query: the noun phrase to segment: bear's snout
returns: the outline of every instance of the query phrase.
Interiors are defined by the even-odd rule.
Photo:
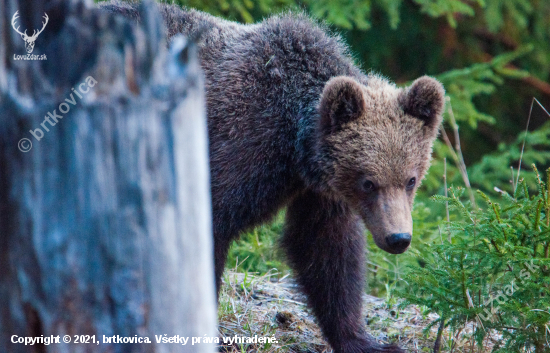
[[[396,233],[392,234],[386,238],[386,242],[389,248],[389,251],[394,254],[400,254],[404,252],[409,247],[412,238],[411,234],[407,233]]]

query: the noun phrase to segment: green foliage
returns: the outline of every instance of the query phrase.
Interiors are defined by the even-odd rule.
[[[521,133],[512,144],[501,143],[496,152],[483,156],[480,161],[472,166],[469,170],[470,179],[473,185],[487,192],[492,191],[497,184],[501,189],[513,194],[512,173],[510,167],[514,167],[514,179],[517,175],[517,164],[520,158],[523,142],[525,139],[525,149],[523,154],[521,175],[525,179],[525,183],[532,189],[537,186],[537,181],[536,174],[526,166],[534,164],[546,166],[550,165],[550,122],[548,122],[540,128],[532,132]]]
[[[456,27],[457,23],[454,17],[459,14],[473,16],[475,13],[474,8],[467,2],[459,0],[415,0],[415,2],[421,5],[421,11],[432,17],[436,17],[445,16],[448,22],[452,27]],[[476,3],[483,6],[485,1],[479,0]]]
[[[525,140],[525,145],[522,160],[522,167],[521,174],[529,188],[536,188],[536,175],[528,166],[534,164],[546,167],[550,167],[550,122],[547,122],[538,129],[533,131],[520,133],[511,143],[501,142],[496,151],[482,156],[480,160],[467,168],[471,185],[489,195],[497,195],[495,187],[513,194],[512,176],[514,181],[517,177],[517,171],[523,145]],[[450,148],[443,141],[437,141],[434,145],[434,154],[436,158],[432,163],[430,170],[423,183],[423,187],[420,191],[419,198],[424,201],[431,195],[444,193],[442,182],[444,173],[444,158],[447,158],[447,179],[449,185],[465,185],[454,161]],[[437,209],[437,205],[430,204],[433,210]]]
[[[504,82],[504,78],[522,78],[527,77],[530,73],[520,70],[515,70],[507,69],[506,66],[512,61],[532,51],[532,46],[525,46],[511,53],[501,54],[489,62],[476,64],[464,69],[458,69],[452,70],[437,76],[444,86],[452,104],[453,111],[458,121],[464,120],[468,122],[472,128],[476,128],[479,121],[493,124],[496,120],[490,115],[479,112],[476,108],[473,102],[474,97],[480,94],[492,94],[496,89],[496,85],[500,85]]]
[[[526,29],[529,23],[529,16],[533,13],[534,7],[529,1],[515,0],[493,0],[487,2],[485,17],[489,31],[496,32],[504,26],[508,20],[513,21],[519,29]]]
[[[537,191],[533,196],[529,194],[527,185],[521,180],[515,194],[503,193],[500,202],[495,202],[479,191],[486,204],[486,209],[470,209],[459,200],[463,189],[450,188],[449,197],[433,196],[434,201],[447,204],[456,215],[456,220],[446,225],[443,233],[448,233],[452,240],[442,237],[441,242],[429,245],[431,256],[423,256],[421,260],[426,261],[424,267],[411,267],[405,278],[409,285],[398,293],[410,303],[425,306],[430,311],[436,313],[455,334],[469,324],[474,324],[473,336],[479,347],[484,347],[489,335],[495,331],[503,337],[493,348],[492,352],[547,351],[546,337],[550,318],[550,276],[548,251],[550,244],[550,187],[543,183],[535,168]],[[550,168],[546,174],[550,178]]]
[[[237,20],[246,23],[251,23],[270,13],[275,13],[283,9],[292,8],[297,8],[297,3],[293,0],[263,0],[259,1],[251,0],[180,0],[176,1],[161,1],[170,3],[174,2],[181,5],[211,13],[218,16],[222,16],[233,20]]]
[[[339,27],[349,29],[353,28],[368,29],[370,26],[371,8],[376,7],[383,9],[390,20],[391,28],[397,28],[400,16],[399,10],[404,0],[343,0],[339,1],[329,0],[307,0],[303,1],[291,0],[262,0],[258,1],[246,0],[208,0],[204,1],[190,0],[175,1],[181,5],[200,9],[215,14],[250,23],[260,16],[272,13],[288,7],[305,8],[314,16],[325,19],[329,22]],[[453,28],[457,26],[457,15],[475,16],[475,5],[487,8],[485,19],[492,31],[498,31],[503,25],[508,16],[519,24],[520,28],[525,28],[529,17],[533,12],[534,8],[528,1],[518,0],[489,0],[486,5],[484,0],[467,1],[463,0],[414,0],[422,12],[433,18],[444,17]]]
[[[309,9],[312,15],[318,18],[323,18],[340,28],[351,29],[354,27],[361,29],[368,29],[371,25],[368,19],[370,17],[371,1],[357,0],[345,0],[337,2],[328,0],[307,1]],[[386,1],[389,5],[392,2]]]
[[[287,272],[288,268],[283,261],[283,256],[277,242],[283,230],[284,220],[284,212],[280,212],[271,224],[262,225],[244,234],[238,240],[234,241],[228,255],[227,267],[236,269],[241,272],[248,272],[264,274],[274,269],[280,272]]]

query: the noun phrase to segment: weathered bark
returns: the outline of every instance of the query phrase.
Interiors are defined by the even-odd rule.
[[[155,335],[194,337],[216,337],[207,137],[202,78],[194,47],[182,38],[176,39],[170,51],[166,51],[161,19],[154,6],[144,5],[142,23],[136,27],[122,19],[96,9],[91,1],[0,0],[0,352],[214,352],[214,344],[155,344]],[[24,42],[11,26],[12,15],[18,10],[20,30],[40,28],[43,14],[47,13],[50,21],[38,38],[33,54],[47,54],[46,61],[17,61],[13,55],[25,53]],[[60,344],[28,346],[10,343],[12,336],[61,336]],[[104,336],[149,337],[151,344],[104,344]],[[94,335],[99,344],[66,344],[61,341],[66,335]],[[79,98],[75,92],[88,76],[98,82]],[[48,113],[62,115],[54,125],[44,120]],[[76,103],[67,103],[70,111],[63,115],[59,105],[67,99]],[[30,146],[26,138],[33,144],[31,151],[21,152]]]

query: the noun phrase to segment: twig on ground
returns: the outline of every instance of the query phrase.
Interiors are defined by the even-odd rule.
[[[298,301],[290,300],[292,299],[280,298],[273,298],[265,296],[257,295],[257,297],[264,300],[268,302],[271,301],[282,301],[296,304],[306,306],[306,304]]]
[[[433,352],[435,353],[439,353],[440,351],[441,340],[443,331],[445,325],[445,321],[444,317],[441,317],[440,324],[438,329],[437,336],[436,340],[434,344],[434,348]]]

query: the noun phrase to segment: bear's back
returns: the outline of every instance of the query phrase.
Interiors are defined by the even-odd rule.
[[[301,115],[315,115],[316,106],[325,84],[332,77],[342,75],[351,76],[366,84],[367,78],[354,64],[347,47],[340,38],[302,14],[287,13],[270,17],[257,24],[243,25],[219,19],[194,10],[189,12],[182,10],[185,16],[194,17],[189,27],[199,31],[206,28],[199,41],[201,62],[207,78],[207,94],[210,99],[223,101],[223,115],[233,111],[226,103],[233,102],[240,105],[239,109],[248,104],[247,111],[240,114],[236,110],[235,115],[245,117],[260,116],[297,117]],[[218,115],[212,110],[208,118],[214,118]],[[183,33],[193,37],[194,31]]]
[[[318,23],[301,13],[288,12],[267,18],[260,23],[245,25],[219,18],[197,10],[182,8],[176,5],[158,4],[165,23],[168,40],[180,33],[199,42],[201,63],[207,77],[207,89],[214,84],[225,80],[223,76],[228,75],[232,81],[219,88],[225,88],[234,92],[242,90],[242,85],[249,85],[261,98],[270,95],[276,96],[278,104],[286,106],[289,100],[295,101],[297,96],[301,97],[298,109],[311,109],[317,102],[325,83],[332,77],[340,75],[351,76],[366,84],[367,78],[354,64],[347,47],[341,40],[339,36],[334,34],[325,26]],[[115,1],[99,4],[105,10],[121,14],[139,22],[138,3]]]

